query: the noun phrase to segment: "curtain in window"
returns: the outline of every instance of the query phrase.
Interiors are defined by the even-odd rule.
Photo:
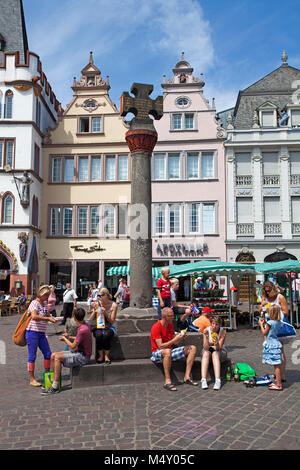
[[[168,175],[169,179],[179,179],[180,177],[180,159],[179,155],[169,155],[168,160]]]
[[[6,165],[11,165],[9,166],[13,167],[13,160],[14,146],[14,142],[12,141],[6,141]]]
[[[94,181],[99,181],[101,177],[101,158],[99,157],[92,157],[92,161],[91,176],[91,180]]]
[[[213,204],[203,204],[202,209],[202,231],[204,234],[207,233],[215,233],[216,229],[215,224],[215,205]]]
[[[114,206],[105,206],[104,215],[104,233],[107,235],[114,235],[114,229],[115,225],[114,216]]]
[[[116,160],[114,156],[110,157],[109,155],[107,158],[106,156],[106,180],[109,181],[115,181],[116,177]]]
[[[120,181],[127,180],[128,180],[128,157],[126,156],[119,156],[118,159],[118,177]]]
[[[80,181],[88,181],[89,177],[88,172],[88,157],[80,157],[79,160],[78,179]]]
[[[65,162],[64,181],[67,182],[73,182],[74,178],[74,158],[67,158],[66,157]]]
[[[210,178],[214,177],[214,158],[213,154],[202,154],[201,161],[201,177],[204,178]]]
[[[165,165],[166,157],[165,153],[160,155],[156,154],[154,157],[154,178],[155,180],[159,180],[166,179],[166,169]]]

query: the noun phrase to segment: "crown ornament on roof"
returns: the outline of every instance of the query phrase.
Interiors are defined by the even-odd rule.
[[[285,50],[284,49],[281,57],[282,65],[287,65],[287,63],[288,55],[287,55]]]

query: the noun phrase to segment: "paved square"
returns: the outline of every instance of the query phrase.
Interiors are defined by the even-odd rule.
[[[286,346],[288,364],[287,382],[282,392],[272,392],[265,387],[247,388],[241,383],[225,383],[220,391],[213,391],[211,383],[209,390],[203,391],[198,387],[180,386],[175,393],[165,391],[160,384],[146,384],[99,387],[71,390],[68,369],[63,369],[63,392],[54,396],[41,396],[40,390],[30,387],[26,367],[28,349],[15,346],[10,338],[18,320],[18,316],[0,317],[0,340],[6,344],[0,353],[0,449],[81,449],[128,450],[138,449],[157,450],[248,449],[300,449],[300,373],[299,364],[292,363],[292,354],[295,362],[300,362],[300,333],[297,329],[297,339]],[[273,371],[272,367],[261,364],[262,336],[258,330],[244,328],[227,334],[227,345],[230,358],[235,362],[248,362],[260,376]],[[55,334],[52,324],[47,327],[50,346],[53,351],[65,349]],[[36,377],[43,372],[42,355],[39,350],[36,366]],[[6,352],[6,364],[1,364]],[[293,346],[298,346],[299,353]]]

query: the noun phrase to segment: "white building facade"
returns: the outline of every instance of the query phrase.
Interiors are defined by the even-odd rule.
[[[282,65],[265,77],[239,93],[236,105],[232,113],[227,113],[227,139],[225,143],[227,171],[227,261],[244,261],[253,262],[274,261],[289,258],[300,259],[300,102],[296,94],[300,77],[300,71],[286,64],[287,56],[283,54]]]
[[[33,293],[39,282],[39,243],[41,216],[40,212],[42,195],[42,141],[48,127],[54,127],[60,106],[43,72],[39,57],[27,49],[26,31],[22,9],[22,2],[15,0],[0,6],[0,47],[1,51],[0,70],[0,289],[15,295],[22,292]],[[6,27],[12,14],[22,24],[20,30]],[[21,36],[13,41],[11,36]],[[10,50],[15,46],[17,50]]]

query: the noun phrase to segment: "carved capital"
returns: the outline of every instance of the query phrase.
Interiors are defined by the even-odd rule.
[[[129,130],[126,134],[125,138],[131,153],[142,152],[152,153],[153,150],[157,141],[157,133],[153,131],[145,130]]]

